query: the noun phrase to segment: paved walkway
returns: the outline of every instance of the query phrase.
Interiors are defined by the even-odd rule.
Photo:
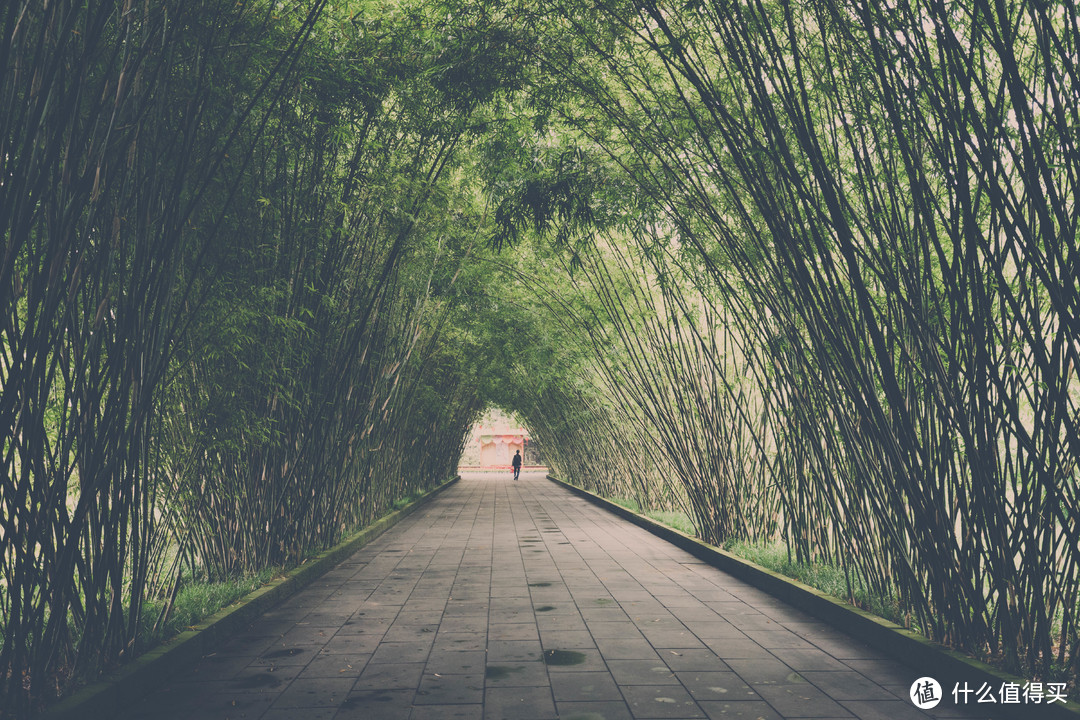
[[[628,718],[906,718],[951,717],[942,705],[928,717],[906,699],[916,672],[890,661],[835,630],[571,494],[534,472],[515,483],[501,475],[471,474],[286,603],[266,615],[219,651],[132,709],[132,718],[246,718],[266,720],[487,718],[620,720]]]

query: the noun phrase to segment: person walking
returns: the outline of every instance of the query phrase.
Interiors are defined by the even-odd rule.
[[[520,453],[520,450],[517,450],[512,460],[513,478],[516,482],[519,478],[521,468],[522,460]]]

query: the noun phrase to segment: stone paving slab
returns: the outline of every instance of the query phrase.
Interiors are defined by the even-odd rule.
[[[128,720],[198,718],[319,720],[473,718],[481,720],[708,718],[977,718],[946,701],[923,713],[906,696],[918,673],[631,524],[596,507],[534,472],[515,482],[500,475],[472,473],[243,632],[131,708]]]

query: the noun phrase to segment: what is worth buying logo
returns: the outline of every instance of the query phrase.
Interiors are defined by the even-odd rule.
[[[956,682],[951,691],[953,702],[958,706],[970,704],[1050,704],[1067,702],[1067,684],[1062,682],[1026,681],[1022,683],[1014,681],[1006,680],[997,685],[986,682],[977,683],[977,687],[965,681]],[[935,707],[943,700],[943,690],[939,682],[933,678],[925,676],[918,679],[911,685],[909,696],[914,705],[921,709],[930,709]]]
[[[930,709],[935,707],[941,702],[942,696],[942,688],[940,684],[936,679],[929,677],[922,677],[915,680],[910,689],[909,695],[914,705],[921,709]]]

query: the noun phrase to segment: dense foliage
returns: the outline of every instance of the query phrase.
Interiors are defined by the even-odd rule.
[[[0,10],[0,309],[0,633],[1,709],[21,713],[134,654],[168,619],[184,582],[232,578],[295,562],[454,472],[468,427],[489,403],[518,413],[561,475],[650,509],[683,509],[710,542],[784,542],[794,560],[840,566],[850,585],[893,600],[917,629],[1035,677],[1076,677],[1080,660],[1080,378],[1080,260],[1076,240],[1079,16],[1071,2],[902,0],[543,3],[217,0],[19,1]]]
[[[6,106],[0,130],[0,215],[4,234],[2,357],[3,476],[0,487],[0,672],[5,706],[17,714],[141,650],[140,640],[166,622],[182,584],[194,578],[216,581],[299,560],[454,472],[465,430],[482,406],[459,359],[442,339],[456,273],[473,237],[469,188],[454,176],[455,150],[501,87],[497,76],[478,93],[452,73],[472,51],[469,38],[451,42],[417,10],[366,5],[329,10],[320,3],[104,2],[15,3],[4,8],[0,75]]]
[[[624,227],[586,271],[630,364],[604,353],[609,385],[660,439],[705,536],[715,541],[767,538],[776,527],[798,558],[839,564],[881,595],[894,597],[922,631],[1030,674],[1076,674],[1078,661],[1080,379],[1080,294],[1076,210],[1079,17],[1073,3],[824,0],[810,3],[751,2],[557,4],[526,21],[556,31],[561,42],[544,43],[537,55],[559,83],[547,95],[584,147],[618,168],[655,207],[656,227]]]

